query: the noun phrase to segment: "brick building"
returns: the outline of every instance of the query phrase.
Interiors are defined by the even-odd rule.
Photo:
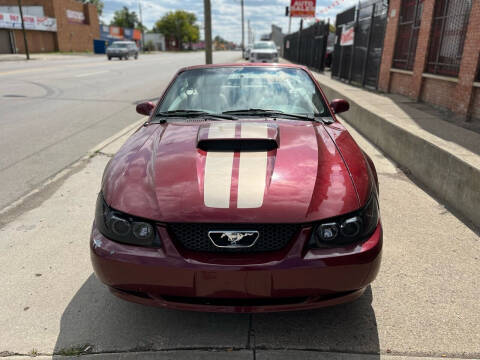
[[[473,119],[480,122],[480,0],[390,0],[389,10],[378,87],[383,91],[405,95],[418,101],[422,101],[450,111],[461,119]]]
[[[93,51],[93,40],[100,38],[100,30],[97,10],[95,6],[74,0],[22,0],[22,8],[26,22],[28,44],[30,52],[75,51]],[[12,22],[0,21],[0,52],[25,53],[22,31],[15,19],[18,13],[18,0],[0,0],[0,18],[12,19]],[[46,18],[52,26],[48,28],[36,26]]]

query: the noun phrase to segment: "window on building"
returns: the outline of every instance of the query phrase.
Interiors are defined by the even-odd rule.
[[[436,74],[450,76],[458,76],[467,29],[472,0],[436,0],[431,36],[431,41],[426,68],[426,72]]]
[[[401,4],[401,8],[396,42],[393,63],[393,67],[396,68],[408,70],[412,70],[413,68],[415,58],[417,43],[420,27],[424,0],[404,0]]]

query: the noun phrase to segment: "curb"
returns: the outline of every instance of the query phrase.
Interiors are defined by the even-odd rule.
[[[88,151],[86,157],[88,158],[97,153],[106,147],[126,134],[134,129],[139,127],[147,121],[148,117],[143,117],[142,119],[137,121],[121,130],[115,134],[106,139]]]
[[[381,117],[342,93],[322,82],[317,78],[321,85],[324,92],[329,99],[344,98],[350,103],[350,111],[342,113],[342,117],[358,131],[402,167],[407,168],[411,175],[415,178],[439,200],[452,209],[476,227],[480,229],[480,170],[462,159],[429,141],[397,125],[385,117]]]
[[[143,117],[143,118],[124,128],[100,143],[88,151],[85,155],[57,173],[54,174],[43,183],[34,189],[0,210],[0,215],[3,215],[24,203],[27,199],[40,192],[48,186],[61,179],[65,178],[87,160],[94,156],[104,148],[134,129],[141,126],[146,121],[147,117]]]

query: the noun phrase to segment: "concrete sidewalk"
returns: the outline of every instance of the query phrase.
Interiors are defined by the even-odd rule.
[[[314,73],[329,99],[343,98],[349,101],[351,110],[342,115],[349,123],[371,142],[377,146],[430,191],[438,199],[475,227],[480,228],[480,134],[443,120],[438,112],[426,105],[418,103],[399,95],[384,95],[346,84],[323,74]]]
[[[380,185],[380,202],[385,241],[382,267],[378,278],[360,299],[352,303],[314,311],[273,314],[218,314],[186,312],[146,307],[125,302],[112,296],[93,274],[89,258],[88,239],[94,212],[94,206],[104,167],[133,129],[105,141],[63,175],[40,189],[8,212],[8,219],[0,229],[0,281],[3,291],[0,300],[0,355],[22,360],[37,354],[42,359],[65,359],[65,355],[84,354],[85,359],[255,359],[411,360],[449,358],[480,359],[479,263],[480,243],[477,235],[412,182],[391,162],[354,130],[349,128],[359,145],[372,157],[378,170]]]

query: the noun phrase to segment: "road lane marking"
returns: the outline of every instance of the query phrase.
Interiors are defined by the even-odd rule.
[[[0,76],[7,75],[26,73],[33,72],[42,72],[46,70],[65,70],[71,68],[79,68],[93,66],[109,65],[109,63],[105,61],[106,62],[94,62],[82,64],[72,64],[56,66],[47,66],[39,68],[35,68],[19,69],[1,72],[0,71]]]
[[[82,77],[88,77],[88,76],[100,74],[110,72],[107,70],[103,70],[105,71],[99,71],[87,73],[76,75],[75,77],[79,78]]]

